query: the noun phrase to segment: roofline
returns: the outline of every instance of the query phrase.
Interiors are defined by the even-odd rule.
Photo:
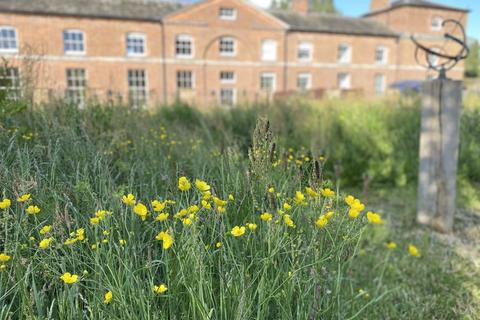
[[[306,29],[301,29],[291,28],[287,30],[287,33],[299,32],[303,33],[307,33],[328,34],[336,34],[354,36],[369,36],[374,37],[393,38],[397,38],[397,39],[401,36],[398,34],[389,34],[391,35],[385,34],[381,34],[361,33],[350,33],[346,32],[330,31],[310,30]]]
[[[0,13],[9,13],[29,15],[54,16],[62,17],[85,18],[93,19],[116,20],[138,21],[145,22],[151,22],[163,24],[163,17],[158,19],[152,18],[141,18],[118,16],[106,15],[82,14],[66,13],[34,11],[26,11],[11,9],[0,9]]]
[[[467,13],[471,12],[471,10],[452,7],[440,5],[439,6],[423,4],[402,3],[395,6],[391,6],[364,14],[362,17],[368,17],[383,13],[397,9],[403,7],[412,7],[431,8],[444,10],[451,11],[455,11]]]

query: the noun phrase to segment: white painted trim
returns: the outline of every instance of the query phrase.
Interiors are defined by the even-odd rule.
[[[272,72],[261,72],[260,75],[260,90],[267,91],[266,89],[262,88],[261,87],[261,79],[264,77],[272,77],[273,79],[272,83],[272,87],[271,92],[275,92],[277,87],[277,80],[276,73]]]
[[[350,64],[352,61],[352,47],[350,44],[346,43],[342,43],[338,45],[337,50],[337,62],[341,64]],[[343,58],[339,56],[340,48],[342,47],[346,47],[347,49],[346,57],[345,59],[341,59]]]
[[[389,52],[388,48],[384,46],[377,46],[375,49],[375,64],[378,65],[384,65],[388,64]],[[376,60],[376,56],[377,50],[382,50],[383,52],[383,59],[382,61],[378,61]]]
[[[303,42],[299,42],[297,46],[297,61],[305,63],[313,61],[314,47],[313,43],[309,42],[301,41]],[[309,58],[299,58],[298,55],[300,50],[303,49],[307,49],[307,47],[310,53],[310,54]]]
[[[237,19],[237,9],[233,7],[220,6],[219,11],[219,19],[229,21],[233,21]],[[223,16],[221,15],[222,9],[231,10],[233,11],[233,15],[231,16]]]
[[[231,70],[220,70],[219,75],[219,79],[221,84],[235,84],[236,82],[236,78],[237,76],[235,71]],[[222,79],[221,77],[221,73],[223,72],[229,72],[233,73],[233,78],[231,79]]]
[[[86,55],[87,49],[87,44],[86,33],[83,31],[79,29],[64,29],[62,33],[62,42],[64,49],[64,54],[66,55],[77,56],[81,56]],[[69,33],[67,32],[76,33],[81,33],[83,37],[83,51],[67,51],[65,48],[65,33]]]
[[[139,32],[127,32],[125,35],[125,44],[126,56],[129,57],[143,57],[147,56],[147,37],[145,33]],[[143,42],[143,53],[129,53],[128,50],[128,40],[129,36],[135,37],[138,38],[142,38]]]
[[[220,56],[223,56],[232,57],[237,55],[237,42],[235,38],[227,36],[221,36],[218,40],[218,44],[219,52]],[[220,50],[221,46],[221,41],[223,40],[228,41],[232,41],[233,43],[233,52],[223,52]]]
[[[195,44],[194,39],[191,35],[185,34],[179,34],[175,36],[174,53],[175,57],[179,59],[192,59],[195,55]],[[177,39],[180,39],[178,38],[188,39],[191,43],[191,54],[189,55],[177,54]]]
[[[433,16],[430,22],[430,29],[433,31],[441,31],[443,27],[443,25],[442,25],[444,20],[443,17],[439,16]],[[437,26],[435,26],[433,25],[434,21],[439,21],[439,25]]]

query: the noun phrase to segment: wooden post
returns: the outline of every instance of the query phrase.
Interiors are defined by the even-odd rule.
[[[462,94],[462,82],[446,79],[436,79],[424,83],[423,92],[423,105],[421,119],[420,150],[417,205],[417,222],[428,225],[441,232],[452,232],[456,197],[456,180],[458,156],[460,113]]]

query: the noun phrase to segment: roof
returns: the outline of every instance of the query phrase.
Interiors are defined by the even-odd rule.
[[[364,16],[368,16],[373,15],[391,10],[397,8],[406,6],[410,6],[428,8],[448,10],[465,12],[469,12],[469,10],[456,7],[449,6],[425,0],[396,0],[391,3],[388,7],[365,14]]]
[[[165,2],[139,2],[120,0],[0,0],[0,11],[5,12],[45,14],[86,17],[120,19],[142,20],[151,21],[161,21],[164,16],[179,9],[182,5]]]
[[[383,24],[375,21],[360,18],[346,17],[337,15],[329,14],[310,13],[306,15],[289,11],[270,11],[274,16],[288,24],[291,31],[308,32],[339,33],[342,34],[367,35],[376,36],[397,37],[398,35]]]

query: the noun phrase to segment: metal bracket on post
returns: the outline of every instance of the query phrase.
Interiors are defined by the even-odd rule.
[[[462,32],[463,40],[448,33],[444,34],[446,41],[452,41],[461,46],[457,54],[451,55],[440,50],[423,45],[412,36],[412,40],[416,45],[415,57],[418,63],[431,70],[438,72],[438,78],[424,82],[423,91],[419,159],[418,189],[417,198],[417,221],[422,224],[428,225],[441,232],[451,232],[453,228],[456,196],[456,179],[458,159],[459,132],[460,122],[460,111],[462,96],[462,82],[447,79],[447,71],[451,69],[460,61],[468,56],[469,50],[466,44],[466,36],[463,26],[456,20],[444,20],[443,25],[452,24]],[[419,56],[419,52],[424,52],[426,64],[421,64]],[[432,57],[436,57],[436,65],[433,61]]]

